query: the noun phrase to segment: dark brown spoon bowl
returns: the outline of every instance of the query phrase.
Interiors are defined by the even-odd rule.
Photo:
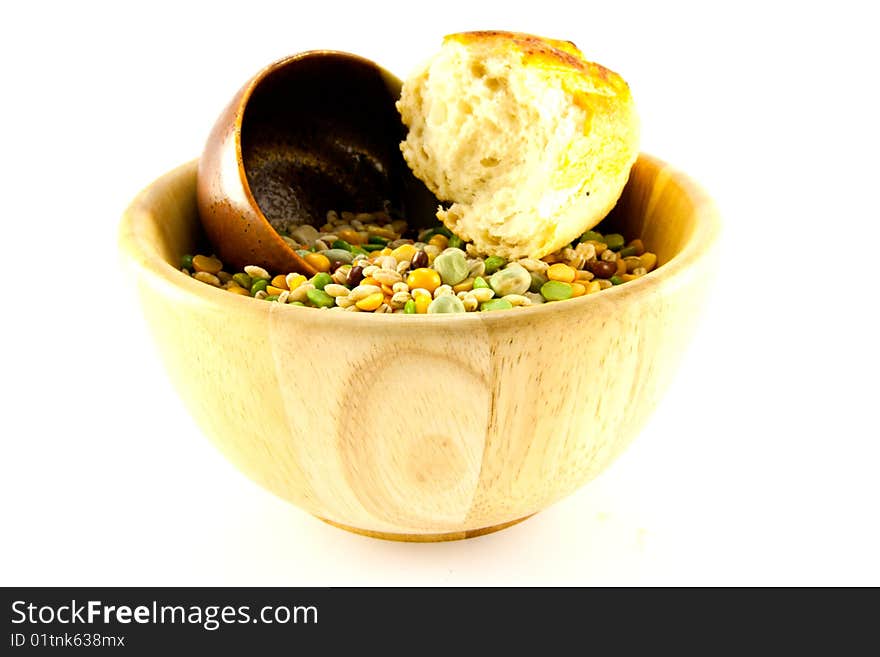
[[[201,221],[217,255],[229,266],[261,265],[270,271],[315,274],[315,270],[282,239],[272,224],[322,226],[328,210],[377,211],[388,203],[402,213],[414,228],[431,224],[438,200],[413,176],[400,153],[399,144],[406,134],[394,104],[400,95],[401,81],[374,63],[356,55],[334,51],[308,51],[280,60],[263,69],[243,86],[215,122],[198,165],[197,198]]]

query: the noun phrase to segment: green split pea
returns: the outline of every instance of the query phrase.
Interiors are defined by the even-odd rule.
[[[497,299],[491,299],[482,303],[480,307],[482,311],[491,311],[512,309],[513,305],[508,300],[501,298]]]
[[[331,275],[325,272],[321,272],[314,275],[310,281],[314,285],[317,290],[323,291],[326,286],[327,285],[333,282]]]
[[[309,289],[306,294],[309,300],[317,307],[324,307],[329,308],[335,306],[335,299],[321,289]]]
[[[556,301],[565,300],[571,298],[573,293],[573,289],[570,284],[561,281],[549,280],[541,286],[540,291],[541,295],[548,301]]]

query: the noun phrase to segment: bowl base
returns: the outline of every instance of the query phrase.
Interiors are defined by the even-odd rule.
[[[493,533],[510,527],[530,518],[535,514],[530,514],[521,518],[504,523],[472,530],[442,533],[423,534],[390,533],[373,531],[354,527],[335,522],[319,516],[314,517],[328,524],[343,530],[357,534],[379,539],[404,542],[442,542],[469,539]]]

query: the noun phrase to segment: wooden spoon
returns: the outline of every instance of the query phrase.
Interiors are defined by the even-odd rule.
[[[278,234],[272,224],[322,226],[328,210],[377,211],[388,201],[415,227],[431,225],[438,201],[412,174],[403,159],[398,145],[406,133],[394,104],[400,95],[401,81],[374,63],[356,55],[333,51],[311,51],[297,54],[269,65],[246,83],[220,115],[210,134],[198,166],[197,199],[202,225],[218,256],[227,264],[239,269],[248,264],[260,265],[272,272],[298,272],[309,275],[316,273]]]

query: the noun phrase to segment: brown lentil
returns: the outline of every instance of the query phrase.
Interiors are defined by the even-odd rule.
[[[615,264],[604,260],[596,260],[586,264],[591,272],[598,278],[603,279],[607,279],[614,275],[617,269]]]
[[[424,250],[420,249],[415,254],[412,258],[411,263],[411,268],[414,269],[423,268],[428,266],[429,262],[428,254]]]
[[[358,265],[353,267],[348,274],[346,283],[348,287],[353,288],[360,284],[361,280],[364,278],[363,267]]]

